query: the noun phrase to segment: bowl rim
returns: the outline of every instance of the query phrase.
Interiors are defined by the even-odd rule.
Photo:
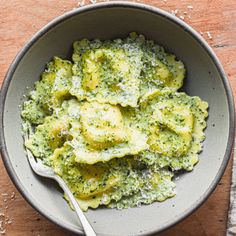
[[[212,49],[199,33],[198,33],[190,26],[188,24],[169,13],[156,7],[146,4],[121,1],[114,2],[106,2],[94,4],[78,8],[65,13],[51,21],[42,28],[29,40],[25,44],[13,60],[7,72],[1,88],[0,101],[0,130],[2,131],[0,134],[0,146],[2,159],[9,176],[19,192],[31,206],[43,216],[57,225],[71,232],[82,235],[83,231],[70,225],[66,224],[62,221],[56,219],[53,215],[45,214],[33,199],[29,197],[27,189],[22,185],[16,174],[9,157],[5,142],[4,127],[3,121],[4,117],[5,102],[9,86],[16,69],[21,60],[31,47],[46,33],[54,27],[64,21],[78,14],[106,8],[132,8],[152,13],[166,18],[166,19],[179,26],[195,39],[208,54],[216,67],[219,74],[222,80],[226,94],[229,112],[229,130],[226,150],[224,156],[221,166],[212,183],[201,197],[190,207],[185,211],[178,215],[175,220],[167,221],[161,228],[147,232],[148,233],[137,235],[149,235],[161,232],[177,224],[190,215],[204,203],[215,189],[218,183],[223,175],[231,156],[234,142],[235,130],[235,116],[234,101],[231,88],[225,72],[219,60]]]

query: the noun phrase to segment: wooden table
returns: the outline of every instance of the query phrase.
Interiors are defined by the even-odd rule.
[[[236,96],[236,9],[236,0],[200,0],[196,1],[184,0],[147,0],[142,2],[144,2],[171,12],[179,17],[183,19],[199,32],[200,32],[213,48],[223,65],[228,75],[233,91]],[[74,8],[80,7],[78,1],[72,0],[14,0],[0,0],[0,83],[3,81],[6,71],[15,55],[31,36],[52,19]],[[5,213],[5,221],[2,226],[6,229],[6,235],[19,236],[39,235],[44,236],[55,235],[60,236],[69,234],[39,215],[21,196],[17,191],[10,180],[0,159],[0,221],[4,219],[1,214]],[[227,218],[227,213],[229,202],[229,195],[232,159],[231,160],[223,177],[215,191],[202,207],[196,211],[196,212],[179,224],[161,234],[163,236],[218,236],[225,235]],[[84,4],[91,4],[90,0],[86,0]]]

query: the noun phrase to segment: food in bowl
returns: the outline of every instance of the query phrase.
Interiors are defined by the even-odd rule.
[[[201,143],[205,138],[203,130],[205,130],[208,104],[197,97],[192,97],[183,92],[177,92],[183,85],[185,70],[183,63],[150,40],[146,40],[144,36],[132,33],[125,39],[118,39],[106,41],[84,39],[74,43],[74,49],[72,61],[60,59],[56,57],[48,63],[40,81],[36,82],[34,90],[29,93],[29,99],[24,102],[22,111],[23,125],[23,132],[30,132],[30,138],[25,143],[25,147],[29,149],[36,158],[40,158],[65,180],[85,212],[89,207],[96,208],[100,205],[120,209],[138,206],[142,204],[149,204],[155,201],[163,201],[175,195],[175,184],[172,180],[177,170],[191,171],[198,160],[198,154],[201,150]]]

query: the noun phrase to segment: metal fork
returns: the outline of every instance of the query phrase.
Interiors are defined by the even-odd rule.
[[[54,172],[53,169],[43,164],[43,162],[39,159],[36,160],[31,151],[26,148],[27,156],[31,167],[35,173],[43,177],[44,177],[56,180],[68,197],[74,208],[78,216],[83,227],[84,231],[87,236],[96,236],[96,234],[92,227],[88,221],[80,207],[72,193],[63,179]],[[29,138],[25,135],[24,139],[26,140]]]

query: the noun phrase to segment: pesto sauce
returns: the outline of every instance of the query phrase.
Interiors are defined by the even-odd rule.
[[[186,94],[177,90],[182,87],[185,74],[184,64],[151,40],[146,40],[144,36],[133,33],[125,39],[117,39],[110,41],[90,40],[84,39],[73,44],[74,51],[71,61],[54,57],[42,74],[41,80],[36,82],[33,90],[29,93],[28,100],[24,102],[22,112],[23,132],[30,130],[30,138],[25,143],[26,148],[30,149],[36,158],[40,158],[65,180],[77,199],[82,209],[86,211],[89,207],[96,208],[100,205],[120,209],[138,206],[142,204],[149,204],[155,201],[163,201],[175,195],[175,184],[172,180],[176,170],[182,170],[191,171],[198,160],[198,153],[202,150],[201,143],[205,138],[203,130],[206,126],[206,121],[208,104],[197,97],[191,97]]]

